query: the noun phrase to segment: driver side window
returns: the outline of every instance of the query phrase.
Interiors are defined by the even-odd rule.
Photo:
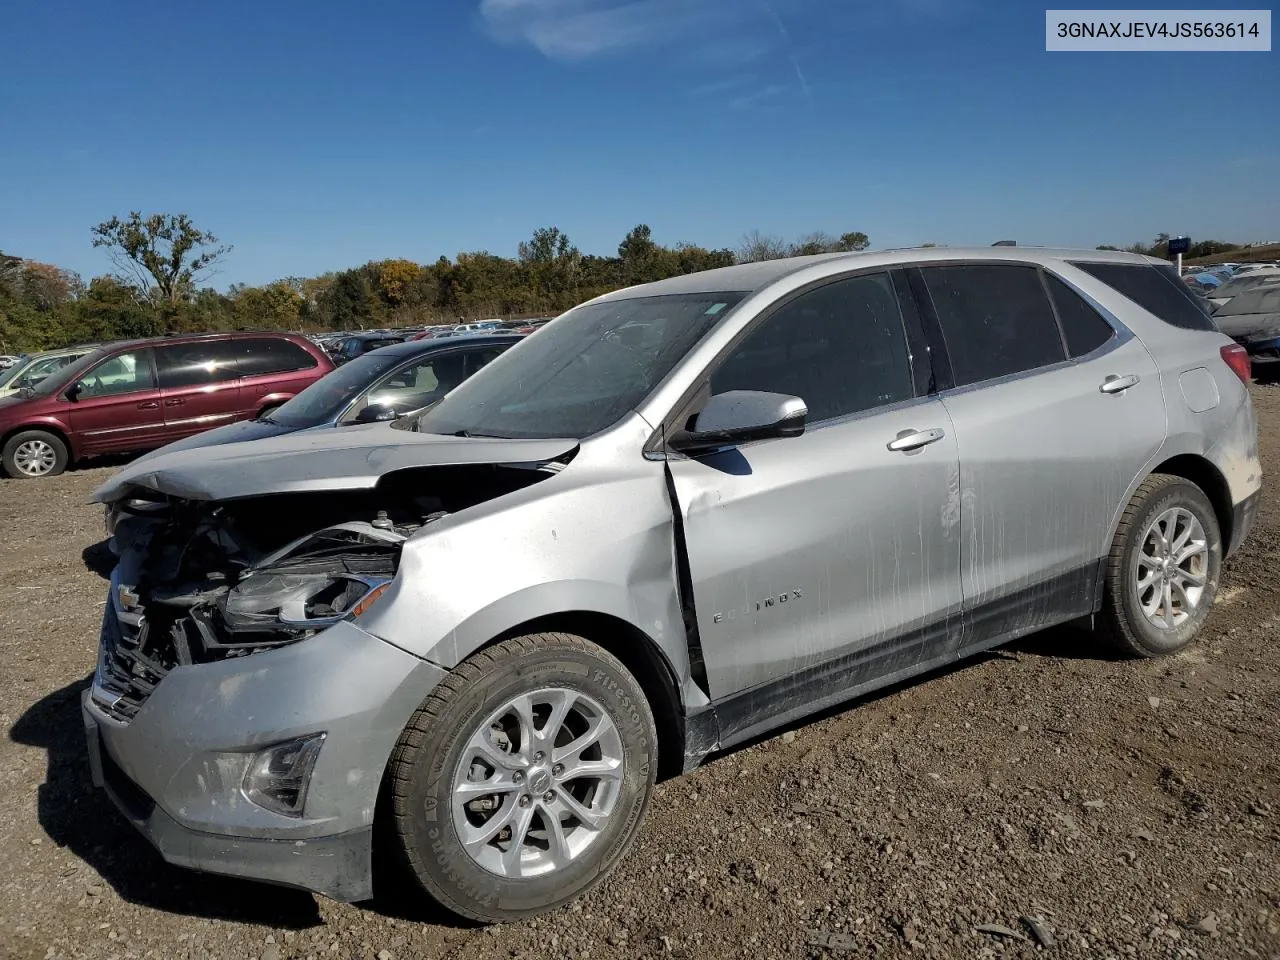
[[[124,352],[111,357],[96,366],[78,381],[80,398],[110,396],[154,389],[154,383],[150,359],[146,350]]]
[[[809,291],[782,305],[739,344],[711,375],[711,394],[715,395],[734,390],[764,391],[800,397],[806,402],[809,423],[815,423],[910,399],[915,394],[904,328],[895,293],[888,274],[880,273],[838,280]]]

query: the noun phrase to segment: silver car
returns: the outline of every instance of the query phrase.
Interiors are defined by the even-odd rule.
[[[1131,254],[1000,247],[826,255],[737,266],[622,290],[586,303],[511,349],[415,419],[175,452],[124,468],[96,496],[123,505],[95,678],[82,703],[94,778],[170,862],[361,900],[373,893],[375,830],[395,854],[377,870],[406,871],[435,901],[468,918],[493,922],[547,911],[577,897],[610,873],[636,834],[657,777],[692,769],[710,754],[874,689],[1059,623],[1082,621],[1130,656],[1167,655],[1191,643],[1212,607],[1223,560],[1250,532],[1261,482],[1246,358],[1164,263]]]

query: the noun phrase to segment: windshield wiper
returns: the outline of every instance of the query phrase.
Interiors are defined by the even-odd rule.
[[[265,414],[257,417],[254,419],[258,422],[271,425],[279,425],[278,421],[274,420],[271,416]]]
[[[471,438],[473,435],[468,431],[464,429],[455,431],[451,435],[455,437],[466,438]]]

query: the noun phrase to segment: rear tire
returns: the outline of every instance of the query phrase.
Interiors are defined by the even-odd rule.
[[[1192,642],[1208,616],[1217,591],[1222,559],[1221,531],[1212,504],[1198,486],[1180,477],[1155,473],[1139,486],[1122,516],[1106,563],[1103,605],[1099,618],[1100,634],[1126,656],[1151,658],[1175,653]]]
[[[555,633],[516,637],[481,651],[459,664],[425,701],[407,725],[390,759],[390,821],[399,854],[424,891],[449,911],[480,922],[500,922],[547,912],[580,896],[605,878],[627,851],[646,810],[658,765],[654,719],[640,685],[619,661],[597,645],[577,636]]]
[[[40,479],[60,475],[66,468],[69,457],[66,445],[58,436],[42,430],[28,430],[17,433],[6,442],[0,455],[5,472],[13,479]]]

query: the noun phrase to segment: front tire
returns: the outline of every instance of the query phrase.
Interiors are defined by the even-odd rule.
[[[1212,504],[1198,486],[1180,477],[1156,473],[1140,484],[1121,518],[1106,565],[1104,598],[1100,619],[1101,632],[1120,652],[1133,657],[1157,657],[1177,652],[1191,643],[1207,618],[1217,592],[1222,559],[1221,532]]]
[[[648,805],[657,766],[656,731],[650,708],[637,681],[616,658],[592,642],[569,634],[538,634],[511,639],[479,652],[457,666],[423,703],[403,732],[390,761],[391,818],[399,853],[425,892],[452,912],[480,922],[501,922],[546,912],[577,898],[608,875],[628,849]]]
[[[17,479],[39,479],[60,475],[66,468],[69,458],[67,446],[57,435],[41,430],[28,430],[17,433],[6,442],[0,455],[5,472],[11,477]]]

